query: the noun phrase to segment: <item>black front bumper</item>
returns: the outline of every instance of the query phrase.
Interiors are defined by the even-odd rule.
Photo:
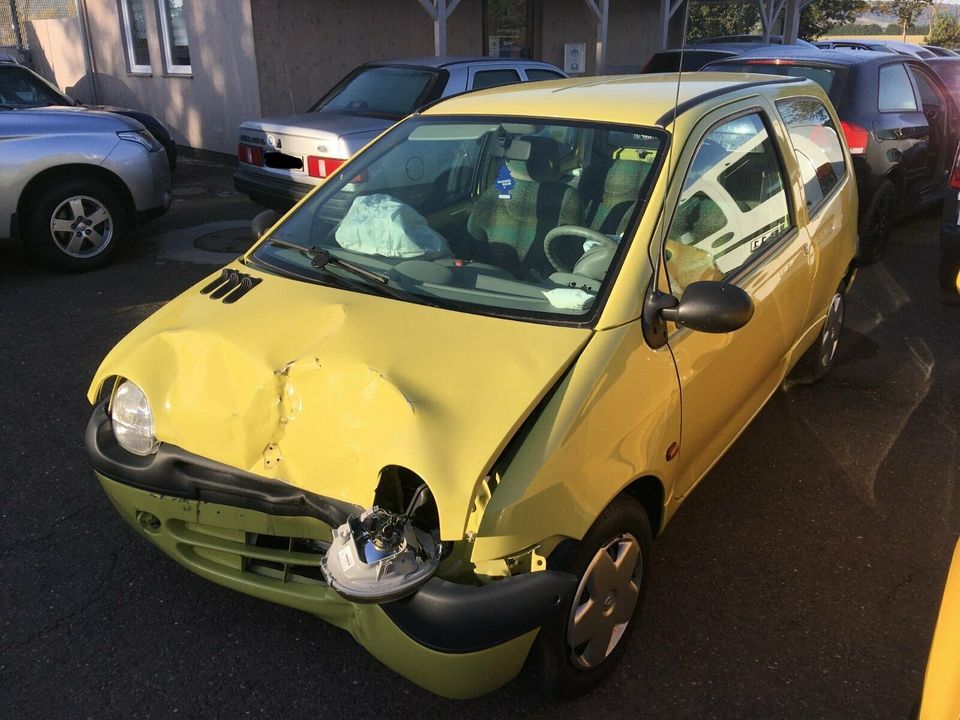
[[[460,585],[434,576],[412,596],[380,606],[397,627],[413,640],[429,649],[449,653],[469,653],[497,646],[541,627],[564,606],[576,588],[577,578],[572,574],[548,570],[517,575],[483,585]],[[114,436],[105,401],[96,406],[86,429],[85,442],[88,454],[96,471],[111,481],[153,494],[253,510],[275,516],[311,516],[334,528],[344,523],[348,517],[364,511],[359,506],[320,496],[290,485],[242,471],[193,454],[175,446],[163,443],[155,455],[144,457],[131,454],[119,446]]]

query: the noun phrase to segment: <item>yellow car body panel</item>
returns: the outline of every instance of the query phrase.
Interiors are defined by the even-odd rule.
[[[933,638],[924,681],[923,692],[918,720],[958,720],[960,716],[960,543],[955,549],[949,571]]]
[[[93,402],[106,378],[119,375],[136,383],[152,402],[157,438],[202,457],[364,507],[371,506],[382,468],[399,464],[429,479],[439,509],[443,539],[461,539],[475,487],[523,418],[581,350],[591,334],[587,329],[539,325],[444,310],[266,275],[247,267],[242,270],[264,281],[236,305],[226,305],[200,293],[209,278],[177,298],[130,333],[104,360],[93,379],[88,398]]]

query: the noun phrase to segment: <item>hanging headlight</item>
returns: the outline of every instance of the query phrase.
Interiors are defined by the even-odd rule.
[[[125,381],[117,388],[110,405],[110,413],[114,434],[121,447],[132,453],[143,456],[155,453],[159,444],[155,436],[152,413],[146,397],[141,389],[131,381]]]

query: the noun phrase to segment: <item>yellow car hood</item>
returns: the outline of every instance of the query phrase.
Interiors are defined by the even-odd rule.
[[[93,403],[103,382],[113,375],[130,379],[143,389],[152,407],[157,438],[199,455],[321,494],[367,507],[372,503],[380,471],[389,464],[409,468],[427,481],[438,503],[443,539],[461,538],[476,485],[522,421],[589,340],[591,330],[514,321],[440,309],[285,279],[237,265],[236,269],[263,280],[234,304],[225,304],[199,292],[212,276],[177,298],[136,328],[108,354],[95,375],[88,396]]]

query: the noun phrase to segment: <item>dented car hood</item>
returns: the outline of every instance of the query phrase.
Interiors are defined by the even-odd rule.
[[[592,333],[590,329],[534,324],[440,309],[287,279],[236,264],[234,268],[262,281],[231,305],[199,292],[214,275],[171,302],[131,332],[101,363],[87,395],[94,403],[103,383],[113,375],[130,379],[144,391],[152,407],[157,439],[219,462],[330,497],[364,506],[371,506],[382,467],[398,464],[416,472],[428,483],[437,501],[443,539],[461,538],[477,483],[533,408],[582,350]]]

